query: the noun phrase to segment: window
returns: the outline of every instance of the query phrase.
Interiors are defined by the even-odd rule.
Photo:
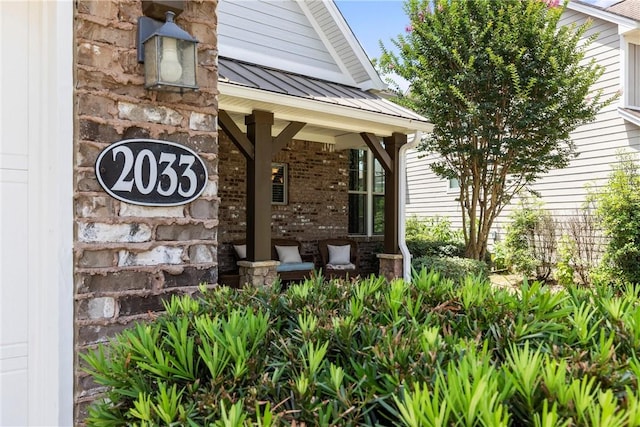
[[[352,235],[376,235],[384,233],[384,190],[385,180],[384,169],[369,150],[358,150],[354,149],[349,151],[349,212],[348,233]]]
[[[448,181],[448,186],[447,191],[450,192],[458,192],[460,185],[459,180],[456,178],[450,178]]]
[[[626,104],[628,108],[636,109],[640,110],[640,45],[629,41],[627,48],[627,59],[628,63],[627,70],[627,88],[628,86]]]
[[[633,30],[623,35],[621,39],[621,51],[622,95],[620,100],[622,108],[617,109],[624,119],[640,126],[640,30]]]
[[[283,163],[272,163],[272,204],[277,205],[286,205],[288,201],[287,194],[287,165]]]

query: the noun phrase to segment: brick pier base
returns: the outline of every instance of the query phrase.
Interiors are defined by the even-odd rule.
[[[238,261],[239,273],[240,279],[239,283],[241,288],[245,284],[251,284],[257,286],[271,286],[276,279],[277,275],[276,269],[280,262],[270,260],[268,261],[259,261],[255,262],[249,261]]]
[[[379,275],[384,277],[390,281],[397,278],[403,278],[403,254],[377,254],[377,258],[379,259]]]

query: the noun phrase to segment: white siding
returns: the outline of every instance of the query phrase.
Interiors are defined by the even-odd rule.
[[[579,154],[566,169],[551,171],[531,187],[540,193],[546,208],[550,210],[560,219],[574,214],[584,201],[587,194],[585,185],[589,184],[596,188],[605,183],[611,170],[611,164],[615,162],[617,152],[622,149],[631,152],[637,152],[640,148],[640,128],[622,119],[617,111],[618,104],[614,102],[600,112],[594,122],[582,126],[571,134]],[[434,176],[427,165],[434,161],[434,156],[417,158],[424,153],[410,152],[407,159],[408,189],[408,203],[406,207],[408,216],[424,217],[437,215],[450,217],[454,226],[461,227],[460,210],[455,201],[456,194],[447,193],[447,182]],[[604,73],[593,89],[603,89],[605,97],[611,96],[621,89],[620,52],[620,41],[617,25],[597,19],[592,18],[593,23],[587,34],[599,33],[598,39],[588,48],[585,60],[595,59],[606,68]],[[499,238],[515,204],[506,207],[494,226]],[[582,23],[588,16],[574,11],[566,11],[561,24]]]
[[[350,39],[346,38],[337,21],[338,20],[342,22],[343,17],[335,7],[330,9],[331,3],[323,1],[313,1],[303,3],[314,16],[318,25],[327,36],[328,43],[332,46],[335,53],[344,63],[345,67],[354,79],[356,83],[360,84],[371,80],[371,76],[363,65],[362,59],[368,62],[370,59],[360,57],[354,54],[353,48],[349,41],[355,42],[355,35]],[[352,33],[350,27],[344,30]],[[338,13],[333,17],[331,11]],[[360,53],[364,56],[364,52]]]
[[[337,59],[333,56],[330,48],[326,46],[311,22],[297,2],[292,0],[276,1],[254,0],[221,0],[218,5],[218,39],[220,55],[261,65],[345,84],[355,84],[354,80],[339,67]]]

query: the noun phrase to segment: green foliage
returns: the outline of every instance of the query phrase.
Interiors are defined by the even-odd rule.
[[[398,102],[426,116],[434,125],[434,130],[423,142],[421,150],[440,154],[440,160],[432,165],[433,172],[446,179],[457,178],[460,184],[459,199],[468,257],[484,259],[491,224],[516,193],[551,169],[566,167],[575,154],[575,147],[569,135],[578,126],[593,120],[597,112],[613,99],[603,100],[600,91],[591,92],[591,88],[603,73],[603,68],[594,61],[584,61],[585,53],[597,35],[585,36],[589,24],[558,27],[564,7],[548,7],[547,2],[535,0],[405,0],[405,10],[411,22],[406,33],[391,41],[397,48],[397,54],[385,48],[378,63],[383,73],[395,73],[410,82],[410,90],[405,93],[397,89]]]
[[[420,240],[453,244],[459,244],[463,243],[463,237],[461,231],[452,229],[450,220],[445,217],[439,217],[426,217],[422,218],[412,217],[406,219],[406,235],[408,239],[415,240]]]
[[[556,266],[555,275],[558,284],[562,286],[568,286],[574,284],[574,280],[575,272],[573,259],[576,252],[576,243],[566,234],[562,234],[558,247],[558,258]]]
[[[436,217],[428,217],[419,219],[415,217],[406,219],[406,240],[407,246],[414,259],[427,256],[432,257],[462,257],[464,254],[464,246],[460,232],[451,229],[451,224],[448,218]]]
[[[640,396],[636,388],[640,377],[640,286],[627,288],[618,296],[607,287],[566,289],[553,293],[539,283],[524,283],[517,293],[494,289],[487,281],[469,277],[457,283],[434,272],[416,271],[410,285],[399,279],[390,283],[374,276],[355,282],[309,280],[284,290],[247,287],[239,291],[223,287],[203,292],[202,298],[174,297],[166,306],[166,313],[148,324],[140,324],[117,335],[108,345],[102,345],[82,356],[94,380],[105,387],[105,396],[90,407],[87,426],[147,425],[270,426],[301,424],[323,426],[355,426],[400,425],[411,426],[488,425],[591,426],[640,425]]]
[[[488,265],[484,262],[467,258],[455,257],[424,256],[412,260],[412,265],[413,269],[420,271],[421,269],[432,270],[436,271],[444,276],[457,282],[469,275],[476,276],[483,278],[488,278]]]
[[[504,244],[505,254],[505,262],[511,269],[528,277],[536,277],[543,280],[549,276],[556,259],[556,243],[555,233],[556,225],[549,212],[544,210],[542,202],[536,199],[522,199],[517,209],[510,214],[511,222],[507,225]]]
[[[413,257],[464,257],[464,245],[459,243],[454,243],[443,241],[433,241],[418,239],[411,239],[407,238],[406,242],[407,246]]]
[[[504,241],[499,241],[493,244],[493,249],[490,255],[491,259],[491,266],[493,270],[498,271],[505,270],[508,268],[507,259],[507,251],[505,246]]]
[[[594,213],[595,209],[593,197],[589,196],[586,202],[581,208],[576,210],[576,214],[568,218],[565,222],[564,227],[565,233],[569,235],[571,253],[571,265],[575,270],[576,275],[582,284],[592,284],[591,274],[600,261],[601,254],[604,247],[604,241],[603,234]]]
[[[593,195],[596,205],[596,214],[608,240],[602,262],[599,279],[604,282],[617,283],[640,283],[640,190],[640,172],[636,158],[629,154],[620,153],[619,158],[619,163],[614,164],[612,172],[606,185]]]

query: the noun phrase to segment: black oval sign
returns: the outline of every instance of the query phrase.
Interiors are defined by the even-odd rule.
[[[201,158],[191,149],[172,142],[147,139],[131,139],[117,142],[104,149],[96,159],[96,173],[98,180],[105,191],[115,198],[133,204],[149,206],[174,206],[189,203],[201,195],[204,190],[208,179],[206,166]]]

